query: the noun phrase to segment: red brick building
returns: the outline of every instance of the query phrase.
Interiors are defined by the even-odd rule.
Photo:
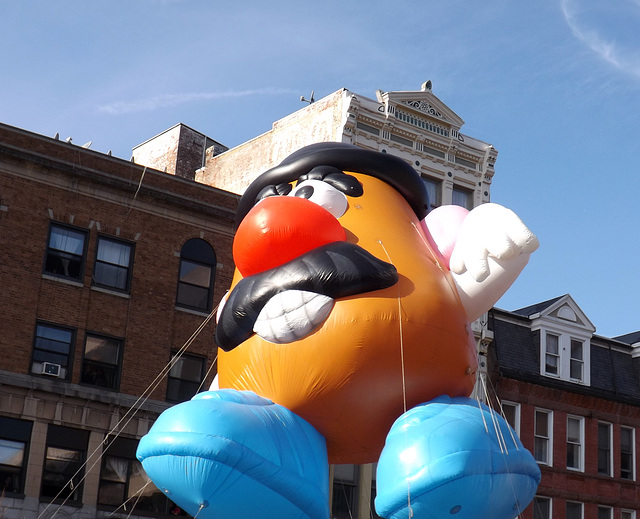
[[[640,333],[614,338],[596,336],[594,327],[569,294],[513,312],[494,309],[489,314],[489,328],[494,336],[488,350],[489,377],[509,420],[527,448],[533,453],[542,470],[542,480],[533,504],[524,514],[524,518],[611,519],[635,519],[640,505],[640,487],[637,480],[637,432],[640,427],[640,366],[638,356]]]
[[[136,510],[162,515],[168,512],[169,501],[151,486],[138,494],[143,476],[134,457],[137,439],[146,432],[158,413],[174,402],[189,398],[201,387],[208,387],[215,374],[214,309],[229,285],[233,271],[231,252],[236,195],[61,141],[0,124],[0,500],[0,517],[40,517],[52,500],[68,514],[105,515],[130,498],[137,501]],[[188,348],[173,367],[168,363],[184,347]],[[101,458],[106,444],[111,446]]]

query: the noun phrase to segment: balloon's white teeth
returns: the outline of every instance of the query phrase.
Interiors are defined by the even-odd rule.
[[[310,333],[325,320],[333,307],[334,300],[327,296],[311,292],[298,290],[287,290],[276,295],[267,302],[260,313],[254,325],[253,331],[265,340],[275,343],[287,343],[296,341]]]

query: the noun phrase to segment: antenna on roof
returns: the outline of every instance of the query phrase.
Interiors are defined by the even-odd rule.
[[[306,102],[310,104],[311,104],[315,101],[314,96],[314,91],[312,91],[310,97],[310,99],[308,100],[303,96],[300,97],[300,101],[302,102]]]

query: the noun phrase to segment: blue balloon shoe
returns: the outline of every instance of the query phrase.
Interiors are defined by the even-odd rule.
[[[391,519],[425,519],[430,518],[471,519],[511,519],[519,515],[533,499],[541,477],[540,470],[532,455],[525,448],[507,423],[485,405],[467,398],[452,398],[444,396],[412,409],[399,418],[392,426],[378,464],[376,510],[380,516]]]
[[[325,440],[311,425],[287,409],[253,393],[230,390],[219,390],[198,394],[190,401],[179,404],[162,413],[147,435],[140,440],[137,455],[150,479],[173,501],[190,514],[203,519],[234,518],[298,518],[325,519],[329,518],[328,495],[328,466]]]

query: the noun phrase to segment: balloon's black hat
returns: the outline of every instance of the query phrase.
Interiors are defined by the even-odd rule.
[[[294,181],[317,166],[329,166],[342,170],[369,175],[382,180],[392,186],[407,200],[419,219],[424,218],[430,209],[426,187],[418,173],[406,162],[400,158],[389,154],[368,150],[344,143],[336,142],[324,142],[310,145],[300,149],[286,158],[278,165],[260,175],[250,184],[240,200],[236,215],[236,224],[240,223],[256,202],[259,195],[265,187]]]

